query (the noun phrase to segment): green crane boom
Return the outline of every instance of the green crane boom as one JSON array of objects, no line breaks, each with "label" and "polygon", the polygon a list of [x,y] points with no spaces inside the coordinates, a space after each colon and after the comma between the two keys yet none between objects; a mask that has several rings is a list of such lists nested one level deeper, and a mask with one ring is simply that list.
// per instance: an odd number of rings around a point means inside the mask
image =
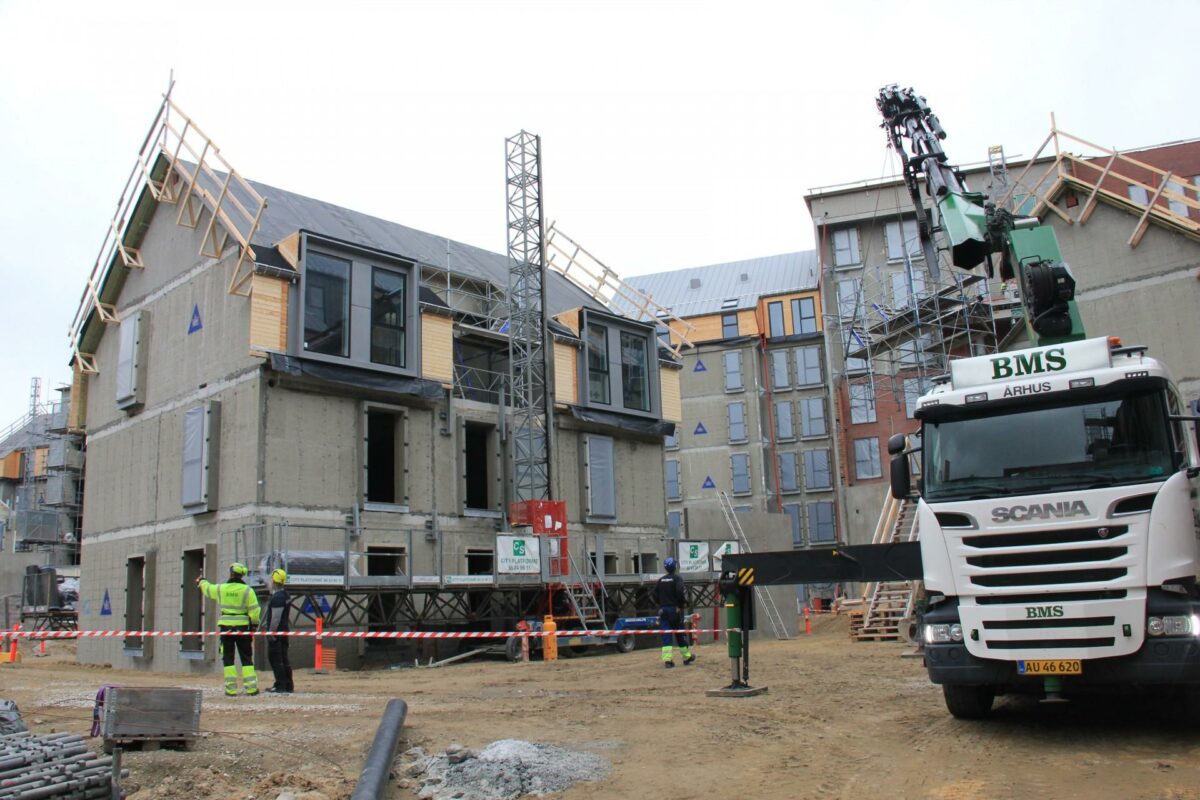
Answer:
[{"label": "green crane boom", "polygon": [[[921,95],[894,85],[882,88],[876,101],[892,143],[903,163],[903,176],[915,208],[921,244],[931,276],[937,280],[939,268],[932,232],[940,230],[949,247],[951,265],[967,271],[986,263],[989,277],[994,275],[993,255],[1000,256],[1000,274],[1003,279],[1017,277],[1027,330],[1032,346],[1053,344],[1086,338],[1074,299],[1075,282],[1067,264],[1063,262],[1054,231],[1034,217],[1018,217],[988,201],[982,193],[968,191],[959,170],[949,165],[940,143],[947,135]],[[932,220],[920,195],[921,178],[936,210],[937,226]],[[905,139],[912,152],[905,152]]]}]

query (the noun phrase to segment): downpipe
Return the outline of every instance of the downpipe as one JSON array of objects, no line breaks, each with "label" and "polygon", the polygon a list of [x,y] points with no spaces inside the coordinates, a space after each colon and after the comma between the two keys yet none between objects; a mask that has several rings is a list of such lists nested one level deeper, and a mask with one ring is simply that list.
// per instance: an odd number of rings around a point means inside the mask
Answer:
[{"label": "downpipe", "polygon": [[404,700],[397,698],[389,701],[386,707],[370,750],[367,755],[358,781],[350,800],[376,800],[384,796],[391,765],[399,745],[400,735],[407,713],[407,705]]}]

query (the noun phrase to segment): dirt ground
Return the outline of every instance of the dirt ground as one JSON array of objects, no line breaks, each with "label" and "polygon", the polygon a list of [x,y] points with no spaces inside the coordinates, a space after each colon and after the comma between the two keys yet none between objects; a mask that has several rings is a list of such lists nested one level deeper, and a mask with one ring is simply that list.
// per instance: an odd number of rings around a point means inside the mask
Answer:
[{"label": "dirt ground", "polygon": [[[1130,701],[1047,705],[1025,698],[1002,698],[990,721],[958,721],[945,712],[939,689],[927,683],[919,659],[901,658],[905,645],[849,641],[844,618],[822,618],[811,636],[752,644],[751,684],[770,687],[768,694],[746,699],[708,698],[704,691],[730,682],[724,643],[701,645],[697,664],[663,670],[655,649],[598,653],[546,663],[510,664],[497,659],[469,661],[445,667],[313,675],[308,669],[297,672],[295,696],[225,699],[216,673],[202,679],[204,736],[191,750],[126,753],[132,799],[203,798],[274,800],[285,790],[312,800],[348,799],[387,699],[400,696],[410,705],[401,750],[415,745],[436,752],[455,742],[476,749],[500,738],[518,738],[598,753],[611,761],[614,769],[604,782],[579,784],[558,796],[566,800],[593,798],[928,798],[932,800],[981,800],[985,798],[1200,798],[1200,729],[1169,719],[1170,706]],[[75,665],[69,643],[52,643],[49,656],[0,667],[0,697],[16,700],[32,730],[87,732],[95,690],[103,683],[145,686],[197,686],[181,677]],[[392,799],[414,797],[411,790],[394,787]]]}]

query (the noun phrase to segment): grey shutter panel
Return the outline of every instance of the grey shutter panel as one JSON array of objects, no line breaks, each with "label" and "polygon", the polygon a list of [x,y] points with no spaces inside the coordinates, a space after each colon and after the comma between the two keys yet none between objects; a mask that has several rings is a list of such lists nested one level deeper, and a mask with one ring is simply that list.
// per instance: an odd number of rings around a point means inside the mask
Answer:
[{"label": "grey shutter panel", "polygon": [[148,341],[148,312],[143,311],[128,317],[120,323],[119,330],[118,357],[115,379],[116,385],[116,403],[118,408],[125,409],[136,408],[144,403],[144,365],[146,348],[144,342]]},{"label": "grey shutter panel", "polygon": [[587,462],[589,497],[589,515],[600,517],[615,518],[616,510],[613,444],[611,437],[589,436],[587,440]]},{"label": "grey shutter panel", "polygon": [[194,514],[209,512],[217,507],[216,491],[218,483],[217,467],[219,459],[220,405],[219,401],[210,401],[205,404],[188,409],[184,414],[183,433],[181,504],[185,512]]}]

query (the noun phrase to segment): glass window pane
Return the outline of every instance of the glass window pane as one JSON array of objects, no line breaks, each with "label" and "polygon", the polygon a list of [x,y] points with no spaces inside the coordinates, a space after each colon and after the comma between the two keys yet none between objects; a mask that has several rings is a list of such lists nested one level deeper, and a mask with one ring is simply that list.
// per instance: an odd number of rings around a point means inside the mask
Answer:
[{"label": "glass window pane", "polygon": [[[678,433],[675,433],[664,436],[664,448],[669,450],[676,449],[679,447]],[[678,431],[678,427],[675,429]]]},{"label": "glass window pane", "polygon": [[587,331],[587,357],[589,401],[606,404],[610,403],[608,342],[607,327],[589,323]]},{"label": "glass window pane", "polygon": [[771,351],[772,386],[776,389],[787,388],[789,384],[788,352],[784,350]]},{"label": "glass window pane", "polygon": [[376,268],[372,272],[371,362],[397,367],[405,367],[405,336],[406,318],[405,295],[405,275]]},{"label": "glass window pane", "polygon": [[851,228],[833,231],[834,266],[838,267],[860,263],[858,235],[856,228]]},{"label": "glass window pane", "polygon": [[776,438],[782,440],[789,440],[794,438],[794,430],[792,408],[790,401],[776,401],[775,406]]},{"label": "glass window pane", "polygon": [[857,278],[839,279],[837,289],[839,308],[839,314],[842,319],[851,319],[855,317],[861,305],[861,279]]},{"label": "glass window pane", "polygon": [[732,484],[732,490],[733,494],[750,494],[749,456],[746,454],[733,454],[731,458]]},{"label": "glass window pane", "polygon": [[741,355],[740,351],[729,351],[724,354],[725,384],[726,391],[742,390],[743,386],[741,371]]},{"label": "glass window pane", "polygon": [[644,411],[650,411],[649,373],[648,368],[647,341],[645,336],[637,333],[620,331],[620,341],[622,364],[622,395],[625,408]]},{"label": "glass window pane", "polygon": [[886,224],[885,235],[887,246],[888,260],[903,260],[906,254],[910,259],[922,257],[922,252],[917,225],[915,219],[907,219],[900,221],[893,221]]},{"label": "glass window pane", "polygon": [[805,484],[808,489],[826,489],[831,488],[831,477],[829,465],[829,450],[809,450],[804,452],[805,460]]},{"label": "glass window pane", "polygon": [[782,302],[772,302],[768,304],[769,326],[769,336],[774,337],[780,337],[785,335],[783,304]]},{"label": "glass window pane", "polygon": [[824,399],[819,397],[806,398],[801,401],[802,417],[802,436],[807,437],[827,436]]},{"label": "glass window pane", "polygon": [[819,348],[815,346],[810,346],[795,349],[797,380],[797,386],[819,385],[822,381],[821,372]]},{"label": "glass window pane", "polygon": [[817,331],[815,311],[815,302],[813,298],[798,298],[791,301],[791,307],[793,330],[794,334],[811,334]]},{"label": "glass window pane", "polygon": [[873,385],[869,383],[851,384],[849,389],[852,423],[870,423],[876,421],[875,395]]},{"label": "glass window pane", "polygon": [[879,442],[877,438],[855,439],[854,444],[856,477],[860,479],[881,477]]},{"label": "glass window pane", "polygon": [[1128,194],[1131,200],[1137,203],[1144,205],[1149,204],[1149,196],[1147,191],[1143,186],[1131,185],[1128,188]]},{"label": "glass window pane", "polygon": [[738,318],[736,313],[722,314],[722,334],[723,338],[732,338],[739,336]]},{"label": "glass window pane", "polygon": [[682,526],[682,513],[679,511],[671,511],[667,513],[668,529],[668,533],[673,537],[680,537]]},{"label": "glass window pane", "polygon": [[[1168,208],[1174,213],[1186,217],[1188,216],[1188,207],[1184,202],[1168,197]],[[1185,194],[1184,183],[1173,181],[1168,181],[1166,186],[1167,190],[1181,196]]]},{"label": "glass window pane", "polygon": [[804,545],[803,536],[801,507],[797,504],[788,504],[783,507],[785,512],[790,518],[791,522],[793,543],[794,547],[801,547]]},{"label": "glass window pane", "polygon": [[833,542],[836,537],[832,502],[826,501],[808,503],[809,532],[810,544],[821,542]]},{"label": "glass window pane", "polygon": [[799,490],[799,471],[797,453],[781,453],[778,460],[779,468],[780,492],[792,492]]},{"label": "glass window pane", "polygon": [[309,352],[343,357],[347,357],[349,352],[350,285],[351,262],[310,250],[305,257],[305,310],[304,349]]},{"label": "glass window pane", "polygon": [[745,404],[741,402],[737,402],[728,404],[727,408],[729,431],[729,440],[732,442],[743,442],[747,440],[745,417]]}]

